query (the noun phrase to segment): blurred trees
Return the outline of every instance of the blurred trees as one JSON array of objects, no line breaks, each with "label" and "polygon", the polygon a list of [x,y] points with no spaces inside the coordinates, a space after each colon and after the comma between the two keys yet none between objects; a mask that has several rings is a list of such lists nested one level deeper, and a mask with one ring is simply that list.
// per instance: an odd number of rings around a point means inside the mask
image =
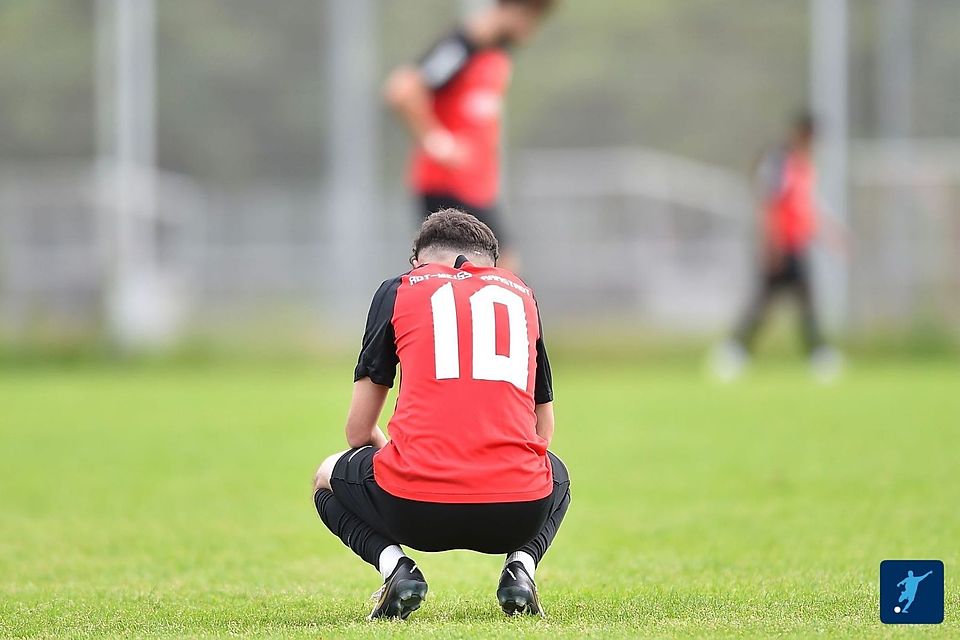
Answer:
[{"label": "blurred trees", "polygon": [[93,95],[94,52],[93,35],[93,0],[74,1],[58,0],[8,0],[0,4],[0,160],[31,160],[47,156],[80,156],[92,154],[95,145]]},{"label": "blurred trees", "polygon": [[[760,147],[779,134],[783,120],[807,98],[807,8],[804,2],[676,0],[606,0],[594,2],[565,2],[533,45],[519,52],[508,108],[508,136],[512,146],[645,145],[744,169]],[[158,133],[160,166],[217,183],[256,181],[316,181],[323,172],[324,105],[332,90],[323,79],[325,0],[286,0],[278,3],[255,0],[163,0],[158,3],[159,88]],[[94,57],[94,0],[6,0],[0,8],[0,161],[91,155],[95,152]],[[960,23],[960,4],[947,0],[926,0],[915,7],[915,132],[925,136],[960,136],[960,45],[954,36]],[[395,63],[417,57],[432,40],[456,21],[459,4],[448,0],[381,2],[381,41],[377,43],[383,74]],[[874,1],[851,0],[851,132],[859,137],[873,134],[876,17]],[[396,182],[405,156],[405,137],[384,112],[382,126],[386,175]]]}]

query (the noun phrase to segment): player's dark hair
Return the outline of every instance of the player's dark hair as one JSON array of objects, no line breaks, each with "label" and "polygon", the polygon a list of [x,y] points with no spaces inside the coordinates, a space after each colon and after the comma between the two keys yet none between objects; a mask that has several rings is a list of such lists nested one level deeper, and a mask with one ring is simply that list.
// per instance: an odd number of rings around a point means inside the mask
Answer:
[{"label": "player's dark hair", "polygon": [[490,256],[495,264],[499,257],[499,243],[491,229],[474,216],[453,208],[448,208],[435,212],[426,218],[413,242],[411,262],[419,258],[420,253],[429,248],[460,252],[469,258],[470,254]]},{"label": "player's dark hair", "polygon": [[808,138],[812,138],[817,132],[817,126],[818,124],[816,115],[812,111],[806,110],[801,110],[795,116],[793,122],[793,129],[796,133]]}]

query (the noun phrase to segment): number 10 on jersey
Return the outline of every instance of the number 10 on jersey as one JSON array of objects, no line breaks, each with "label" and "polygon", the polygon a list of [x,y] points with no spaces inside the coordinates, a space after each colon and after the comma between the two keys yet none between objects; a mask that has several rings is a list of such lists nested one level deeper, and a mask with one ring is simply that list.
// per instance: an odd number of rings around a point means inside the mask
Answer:
[{"label": "number 10 on jersey", "polygon": [[[472,379],[479,380],[506,381],[523,390],[527,388],[530,362],[527,320],[524,302],[520,295],[498,285],[487,285],[472,294],[469,299],[472,331]],[[460,357],[461,346],[453,284],[448,282],[430,296],[433,319],[436,378],[440,380],[461,378]],[[495,304],[501,304],[506,308],[509,328],[509,355],[501,355],[496,352],[496,339]]]}]

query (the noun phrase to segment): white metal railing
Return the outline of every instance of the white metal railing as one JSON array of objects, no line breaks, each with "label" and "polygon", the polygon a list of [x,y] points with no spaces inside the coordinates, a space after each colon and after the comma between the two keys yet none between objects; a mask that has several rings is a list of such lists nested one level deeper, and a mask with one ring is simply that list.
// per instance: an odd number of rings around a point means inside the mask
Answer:
[{"label": "white metal railing", "polygon": [[[523,258],[523,272],[552,318],[588,321],[607,315],[677,331],[716,331],[728,325],[753,283],[754,213],[748,175],[642,148],[529,150],[513,154],[509,164],[510,196],[503,212]],[[316,313],[335,292],[329,283],[332,277],[368,296],[376,283],[331,260],[327,202],[316,185],[251,187],[231,190],[205,188],[186,177],[162,173],[157,178],[157,217],[143,221],[153,234],[159,270],[190,320],[211,310],[269,308],[279,301]],[[960,142],[948,140],[898,142],[854,142],[850,147],[850,218],[854,243],[850,264],[850,317],[853,328],[879,322],[900,326],[920,315],[949,323],[960,319]],[[0,166],[0,326],[23,328],[53,315],[68,323],[101,321],[108,278],[109,225],[98,195],[97,172],[89,162]],[[368,261],[368,273],[387,275],[402,269],[413,219],[402,216],[409,203],[400,197],[379,211],[367,243],[354,249],[356,259]]]}]

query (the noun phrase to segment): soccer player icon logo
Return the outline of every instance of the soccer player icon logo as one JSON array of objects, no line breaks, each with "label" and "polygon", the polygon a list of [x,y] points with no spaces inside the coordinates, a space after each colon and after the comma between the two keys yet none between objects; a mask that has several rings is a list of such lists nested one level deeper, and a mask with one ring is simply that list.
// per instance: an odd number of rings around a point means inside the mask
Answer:
[{"label": "soccer player icon logo", "polygon": [[897,602],[902,603],[906,600],[906,604],[901,610],[899,606],[894,609],[895,613],[907,613],[910,607],[913,603],[916,596],[919,583],[929,576],[933,571],[929,571],[921,577],[914,576],[913,570],[908,570],[907,575],[904,579],[897,583],[897,587],[904,587]]},{"label": "soccer player icon logo", "polygon": [[944,620],[945,571],[943,562],[938,560],[885,560],[880,563],[879,597],[879,610],[881,622],[895,625],[938,624]]}]

